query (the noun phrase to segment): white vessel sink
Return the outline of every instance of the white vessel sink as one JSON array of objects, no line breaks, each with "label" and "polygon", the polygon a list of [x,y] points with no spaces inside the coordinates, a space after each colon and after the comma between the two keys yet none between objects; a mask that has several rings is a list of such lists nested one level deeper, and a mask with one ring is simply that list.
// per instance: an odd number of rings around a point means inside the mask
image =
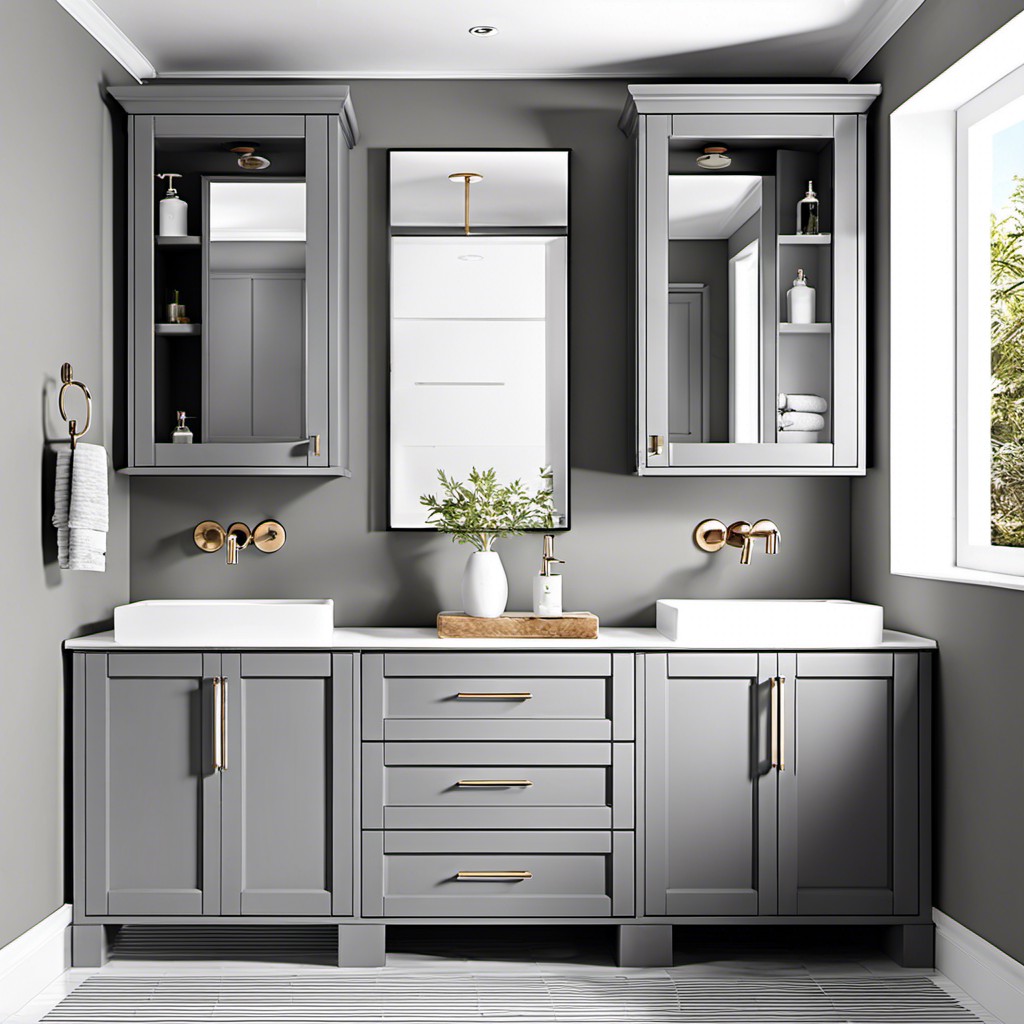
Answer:
[{"label": "white vessel sink", "polygon": [[137,646],[285,646],[329,643],[334,629],[334,608],[332,599],[308,600],[160,600],[142,601],[116,607],[114,613],[114,642]]},{"label": "white vessel sink", "polygon": [[694,648],[737,648],[766,650],[820,648],[865,647],[881,643],[883,636],[883,608],[878,605],[842,600],[773,600],[682,599],[657,601],[657,630],[669,640]]}]

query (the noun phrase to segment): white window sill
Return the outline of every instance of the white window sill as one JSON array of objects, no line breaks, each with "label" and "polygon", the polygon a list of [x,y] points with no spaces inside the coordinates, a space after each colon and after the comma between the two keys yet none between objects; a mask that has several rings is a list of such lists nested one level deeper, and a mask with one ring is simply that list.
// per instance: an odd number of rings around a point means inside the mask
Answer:
[{"label": "white window sill", "polygon": [[894,566],[891,570],[893,575],[911,578],[997,587],[1007,589],[1024,590],[1024,577],[1014,575],[954,566],[947,566],[932,570],[928,569],[901,569]]}]

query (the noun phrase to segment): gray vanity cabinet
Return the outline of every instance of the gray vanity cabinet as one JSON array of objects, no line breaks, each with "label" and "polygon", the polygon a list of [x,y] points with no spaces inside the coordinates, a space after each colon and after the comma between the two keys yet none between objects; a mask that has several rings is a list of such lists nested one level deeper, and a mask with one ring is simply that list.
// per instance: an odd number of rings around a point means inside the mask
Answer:
[{"label": "gray vanity cabinet", "polygon": [[119,652],[76,655],[73,723],[76,772],[76,911],[84,906],[85,919],[111,917],[334,917],[352,914],[352,759],[353,655],[325,653],[265,653]]},{"label": "gray vanity cabinet", "polygon": [[920,859],[920,820],[928,796],[919,789],[929,778],[922,759],[922,737],[926,737],[928,691],[919,681],[919,656],[914,653],[863,652],[837,653],[808,652],[779,655],[778,677],[785,680],[782,707],[785,766],[778,771],[778,859],[779,915],[914,915],[927,909],[919,903]]},{"label": "gray vanity cabinet", "polygon": [[[128,284],[129,308],[127,472],[156,475],[347,475],[347,239],[348,155],[359,135],[347,86],[184,86],[167,84],[111,88],[110,94],[128,112]],[[186,235],[162,234],[159,209],[166,196],[166,174],[174,174],[178,198],[187,203]],[[255,170],[239,165],[238,146],[253,146],[270,167]],[[185,412],[193,443],[172,443],[178,413]],[[181,302],[188,322],[180,322],[181,311],[169,304]]]},{"label": "gray vanity cabinet", "polygon": [[926,653],[906,652],[764,654],[731,652],[654,654],[645,657],[646,914],[674,916],[816,916],[824,918],[914,916],[921,912],[921,886],[927,886],[927,736],[929,727]]},{"label": "gray vanity cabinet", "polygon": [[213,767],[214,704],[210,680],[219,673],[219,655],[184,652],[78,655],[79,671],[74,697],[76,773],[80,788],[76,834],[78,861],[76,906],[84,905],[86,915],[199,915],[219,913],[221,889],[220,856],[220,779]]}]

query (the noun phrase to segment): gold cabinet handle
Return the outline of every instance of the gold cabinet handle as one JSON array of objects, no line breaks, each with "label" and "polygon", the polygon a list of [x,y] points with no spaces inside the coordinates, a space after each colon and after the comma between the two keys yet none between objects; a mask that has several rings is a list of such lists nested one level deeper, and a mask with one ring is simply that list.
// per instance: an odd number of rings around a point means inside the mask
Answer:
[{"label": "gold cabinet handle", "polygon": [[529,780],[460,780],[456,782],[456,786],[462,788],[489,787],[531,787],[534,783]]},{"label": "gold cabinet handle", "polygon": [[312,455],[315,457],[321,457],[321,434],[318,433],[310,436],[310,443],[312,450]]},{"label": "gold cabinet handle", "polygon": [[214,716],[213,721],[213,769],[220,772],[223,768],[223,727],[224,721],[222,713],[222,696],[223,678],[219,676],[212,677],[213,689]]},{"label": "gold cabinet handle", "polygon": [[779,766],[779,717],[777,685],[779,680],[773,676],[770,680],[770,722],[771,744],[771,767],[776,770]]},{"label": "gold cabinet handle", "polygon": [[513,701],[523,701],[532,699],[532,693],[528,692],[460,692],[456,694],[456,699],[461,700],[490,700]]},{"label": "gold cabinet handle", "polygon": [[524,870],[508,870],[506,871],[458,871],[455,878],[460,881],[485,880],[497,880],[514,881],[531,879],[533,876],[532,872]]},{"label": "gold cabinet handle", "polygon": [[648,435],[648,454],[652,456],[659,456],[663,454],[664,446],[664,435]]},{"label": "gold cabinet handle", "polygon": [[220,724],[221,746],[220,771],[226,771],[228,768],[228,740],[227,717],[227,677],[221,677],[220,696]]}]

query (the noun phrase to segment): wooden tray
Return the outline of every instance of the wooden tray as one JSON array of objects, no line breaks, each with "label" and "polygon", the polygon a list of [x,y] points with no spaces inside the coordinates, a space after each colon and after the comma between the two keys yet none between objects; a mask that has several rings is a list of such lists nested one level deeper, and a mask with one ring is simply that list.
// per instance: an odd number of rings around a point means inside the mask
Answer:
[{"label": "wooden tray", "polygon": [[599,619],[591,612],[568,612],[557,618],[540,617],[528,612],[507,612],[496,618],[482,618],[469,616],[462,612],[440,612],[437,617],[437,629],[439,638],[511,638],[534,639],[552,638],[597,639]]}]

